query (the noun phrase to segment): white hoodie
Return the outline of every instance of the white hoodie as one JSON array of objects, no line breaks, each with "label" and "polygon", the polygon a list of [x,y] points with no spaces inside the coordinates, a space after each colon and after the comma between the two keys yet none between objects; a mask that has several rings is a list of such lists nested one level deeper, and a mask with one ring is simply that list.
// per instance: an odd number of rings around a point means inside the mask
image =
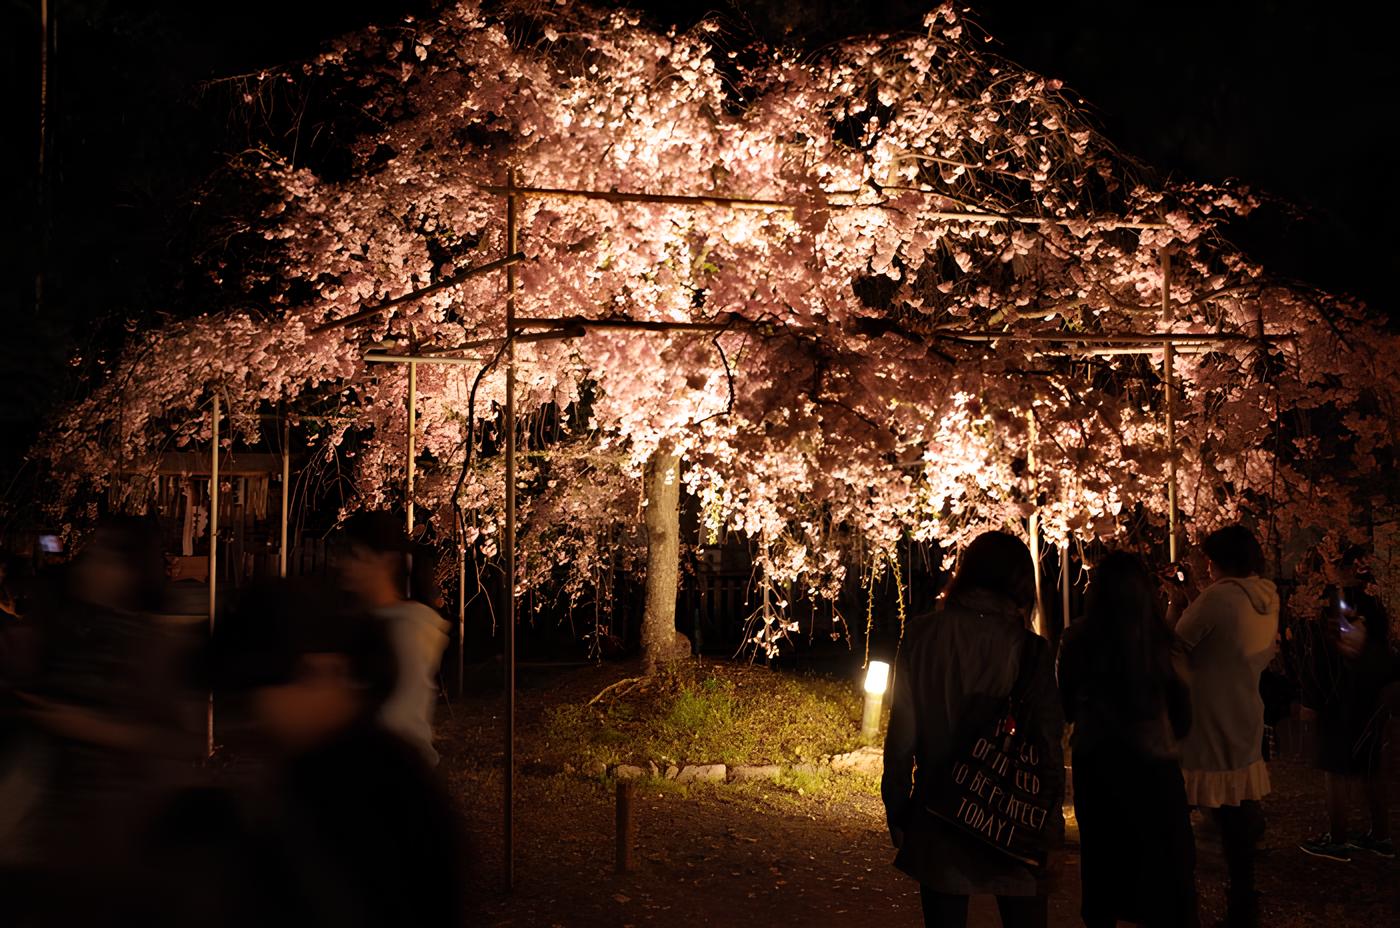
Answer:
[{"label": "white hoodie", "polygon": [[439,757],[432,744],[432,725],[438,693],[437,680],[443,653],[448,643],[448,623],[433,609],[415,601],[406,600],[374,610],[385,623],[397,658],[398,680],[394,691],[381,710],[380,718],[385,726],[417,747],[432,766],[436,766]]},{"label": "white hoodie", "polygon": [[1221,579],[1208,587],[1185,610],[1175,630],[1184,654],[1193,712],[1192,726],[1182,745],[1182,770],[1233,774],[1261,764],[1264,720],[1259,678],[1275,653],[1280,602],[1273,582],[1259,577]]}]

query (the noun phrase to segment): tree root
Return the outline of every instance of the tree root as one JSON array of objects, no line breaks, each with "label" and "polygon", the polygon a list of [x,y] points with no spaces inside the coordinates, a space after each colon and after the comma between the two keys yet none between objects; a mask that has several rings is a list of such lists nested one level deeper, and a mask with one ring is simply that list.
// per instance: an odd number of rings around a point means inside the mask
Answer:
[{"label": "tree root", "polygon": [[649,679],[645,676],[624,678],[607,686],[590,700],[587,705],[592,706],[598,703],[610,694],[617,698]]}]

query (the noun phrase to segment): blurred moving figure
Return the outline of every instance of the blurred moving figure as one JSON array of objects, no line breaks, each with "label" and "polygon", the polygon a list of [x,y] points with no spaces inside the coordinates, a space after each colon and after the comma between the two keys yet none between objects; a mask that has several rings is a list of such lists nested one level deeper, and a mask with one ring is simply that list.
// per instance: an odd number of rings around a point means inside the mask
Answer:
[{"label": "blurred moving figure", "polygon": [[1182,766],[1188,802],[1211,813],[1219,826],[1229,876],[1226,925],[1252,928],[1258,924],[1258,902],[1255,887],[1256,846],[1264,828],[1260,802],[1270,791],[1270,780],[1262,752],[1264,736],[1264,707],[1260,692],[1260,676],[1274,656],[1279,622],[1279,599],[1273,582],[1260,576],[1264,570],[1263,552],[1253,534],[1241,525],[1231,525],[1208,535],[1202,544],[1211,583],[1187,606],[1184,591],[1171,586],[1172,604],[1170,609],[1185,677],[1191,692],[1192,726],[1182,743]]},{"label": "blurred moving figure", "polygon": [[[1390,713],[1382,692],[1394,678],[1395,667],[1389,640],[1389,618],[1383,604],[1367,590],[1374,582],[1361,565],[1362,550],[1352,547],[1329,572],[1326,604],[1317,620],[1308,624],[1306,663],[1302,670],[1304,717],[1317,720],[1317,767],[1325,772],[1330,831],[1299,846],[1312,855],[1348,862],[1354,850],[1366,850],[1385,858],[1396,857],[1389,829],[1389,798],[1382,763],[1386,728]],[[1348,832],[1348,807],[1354,791],[1363,790],[1372,823],[1369,832],[1355,836]]]},{"label": "blurred moving figure", "polygon": [[363,606],[384,623],[397,659],[398,684],[382,708],[383,725],[415,746],[432,766],[440,759],[432,743],[434,712],[438,694],[438,678],[443,652],[447,646],[449,625],[434,609],[406,597],[405,554],[412,549],[401,524],[388,512],[360,512],[350,518],[345,527],[350,551],[341,566],[342,584]]},{"label": "blurred moving figure", "polygon": [[6,847],[7,865],[25,874],[24,883],[54,919],[88,917],[121,911],[128,898],[124,891],[136,863],[128,851],[152,807],[179,769],[197,756],[197,738],[179,730],[180,670],[167,633],[152,620],[164,586],[164,566],[157,529],[151,521],[130,516],[105,519],[57,586],[40,594],[32,613],[40,638],[38,672],[15,693],[38,745],[25,762],[41,784],[37,800],[14,826]]},{"label": "blurred moving figure", "polygon": [[1179,742],[1191,726],[1190,696],[1172,665],[1172,636],[1158,608],[1156,581],[1139,558],[1126,552],[1111,552],[1091,570],[1084,617],[1064,631],[1057,670],[1067,722],[1074,723],[1072,738],[1075,811],[1081,834],[1082,918],[1088,928],[1116,925],[1119,920],[1150,926],[1193,926],[1197,924],[1194,841],[1179,762]]},{"label": "blurred moving figure", "polygon": [[12,560],[8,553],[0,551],[0,623],[10,620],[17,620],[22,618],[21,612],[13,586],[12,565]]},{"label": "blurred moving figure", "polygon": [[272,752],[269,767],[243,812],[217,793],[187,793],[159,819],[148,843],[164,881],[146,895],[159,903],[154,914],[161,923],[357,928],[403,925],[457,927],[463,924],[462,843],[450,799],[418,751],[382,724],[382,709],[395,691],[397,664],[381,621],[365,614],[337,612],[331,590],[280,582],[247,593],[239,609],[216,633],[213,662],[215,688],[227,705],[239,704]]}]

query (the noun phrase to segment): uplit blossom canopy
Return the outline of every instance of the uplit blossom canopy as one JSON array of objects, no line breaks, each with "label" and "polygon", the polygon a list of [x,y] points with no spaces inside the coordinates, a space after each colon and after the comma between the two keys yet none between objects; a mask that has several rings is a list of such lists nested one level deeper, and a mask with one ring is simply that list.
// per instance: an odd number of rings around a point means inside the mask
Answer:
[{"label": "uplit blossom canopy", "polygon": [[[507,254],[503,185],[509,167],[521,187],[736,198],[746,203],[621,202],[565,195],[520,197],[517,311],[524,317],[718,324],[708,332],[574,326],[575,337],[518,343],[520,406],[538,437],[521,463],[523,583],[581,593],[611,566],[641,505],[637,475],[654,455],[678,455],[709,535],[727,526],[757,541],[766,577],[831,596],[858,549],[870,564],[908,535],[949,551],[986,526],[1023,526],[1035,509],[1050,540],[1163,530],[1167,460],[1176,452],[1184,517],[1193,531],[1247,516],[1281,542],[1302,531],[1341,530],[1364,498],[1338,474],[1372,475],[1393,447],[1400,346],[1348,302],[1280,283],[1220,238],[1218,224],[1251,208],[1240,190],[1160,183],[1114,150],[1076,110],[1058,84],[998,59],[949,5],[930,13],[923,34],[853,40],[811,56],[737,44],[712,22],[683,33],[652,31],[632,15],[567,4],[508,4],[490,14],[466,1],[433,18],[353,34],[298,70],[265,81],[308,81],[359,106],[361,126],[348,167],[330,177],[269,156],[250,167],[272,205],[246,222],[273,246],[250,276],[275,282],[278,298],[260,314],[220,312],[141,336],[112,377],[66,415],[45,446],[70,491],[149,456],[165,439],[208,440],[201,404],[219,390],[243,440],[257,441],[261,412],[332,397],[335,416],[317,446],[328,457],[352,448],[359,504],[376,508],[402,499],[406,371],[364,363],[366,346],[393,342],[402,353],[467,345],[480,363],[419,367],[417,507],[453,538],[460,508],[466,543],[494,558],[502,521],[503,273],[478,275],[391,308],[362,325],[323,326]],[[1116,337],[1130,332],[1212,335],[1177,351],[1177,445],[1165,443],[1161,346]]]}]

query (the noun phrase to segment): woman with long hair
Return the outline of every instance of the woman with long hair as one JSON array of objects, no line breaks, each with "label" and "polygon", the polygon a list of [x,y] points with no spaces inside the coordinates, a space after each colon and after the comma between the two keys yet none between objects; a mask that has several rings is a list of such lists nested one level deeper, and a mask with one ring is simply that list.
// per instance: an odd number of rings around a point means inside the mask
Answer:
[{"label": "woman with long hair", "polygon": [[1158,604],[1157,582],[1138,557],[1122,551],[1108,554],[1092,569],[1083,617],[1066,629],[1062,638],[1058,671],[1066,721],[1074,725],[1071,737],[1075,811],[1081,838],[1082,918],[1089,928],[1114,925],[1120,920],[1161,928],[1196,925],[1195,851],[1177,745],[1190,727],[1189,693],[1172,666],[1172,637]]},{"label": "woman with long hair", "polygon": [[1025,543],[1004,532],[987,532],[974,539],[964,552],[938,612],[911,619],[894,678],[892,711],[885,746],[882,791],[891,837],[898,850],[895,866],[919,882],[926,926],[966,926],[970,894],[995,894],[1003,925],[1042,928],[1048,923],[1047,894],[1053,867],[1037,869],[1005,855],[930,814],[929,804],[943,783],[966,732],[1011,694],[1025,660],[1034,661],[1025,694],[1025,717],[1018,722],[1035,731],[1047,751],[1040,768],[1041,794],[1050,800],[1051,813],[1043,827],[1053,848],[1064,830],[1059,810],[1063,795],[1062,714],[1055,683],[1052,651],[1026,628],[1035,603],[1035,567]]}]

